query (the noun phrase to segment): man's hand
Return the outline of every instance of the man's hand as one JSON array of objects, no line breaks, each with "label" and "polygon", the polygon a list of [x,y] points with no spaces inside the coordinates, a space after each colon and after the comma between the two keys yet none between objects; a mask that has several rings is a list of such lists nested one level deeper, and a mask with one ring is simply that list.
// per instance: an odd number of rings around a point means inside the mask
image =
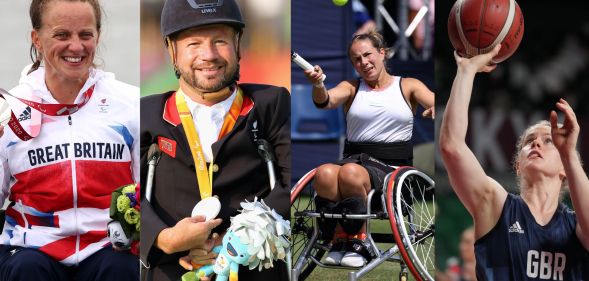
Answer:
[{"label": "man's hand", "polygon": [[220,219],[214,219],[206,222],[204,216],[196,216],[194,217],[185,218],[181,220],[173,227],[162,230],[157,237],[155,242],[156,246],[166,253],[169,254],[197,248],[201,248],[205,246],[212,229],[221,224],[222,220]]},{"label": "man's hand", "polygon": [[210,239],[209,238],[201,248],[197,248],[191,249],[188,255],[183,257],[179,259],[179,263],[184,269],[188,270],[192,270],[197,269],[205,265],[214,263],[217,257],[217,253],[212,252],[212,249],[222,243],[222,236],[220,236],[216,233],[213,233]]}]

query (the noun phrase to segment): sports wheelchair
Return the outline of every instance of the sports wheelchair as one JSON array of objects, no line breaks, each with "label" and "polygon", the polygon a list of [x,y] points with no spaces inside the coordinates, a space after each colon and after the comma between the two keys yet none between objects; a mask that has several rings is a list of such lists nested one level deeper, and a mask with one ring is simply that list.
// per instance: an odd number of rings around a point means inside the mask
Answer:
[{"label": "sports wheelchair", "polygon": [[[393,167],[393,171],[386,176],[382,189],[374,188],[369,192],[367,199],[367,214],[331,214],[317,211],[315,203],[316,193],[312,186],[312,182],[316,169],[311,170],[300,179],[291,189],[291,211],[292,257],[295,261],[291,271],[291,281],[305,280],[317,266],[324,268],[334,268],[351,270],[348,275],[350,281],[357,280],[386,261],[400,264],[399,281],[409,280],[409,273],[417,280],[434,280],[434,253],[435,245],[434,238],[435,228],[434,181],[427,175],[412,167],[403,166]],[[327,265],[321,262],[322,257],[330,250],[332,237],[323,237],[319,223],[322,219],[339,219],[357,219],[366,220],[367,237],[366,243],[372,259],[364,266],[360,268]],[[371,220],[388,220],[392,233],[372,233],[370,226]],[[376,243],[388,243],[393,246],[386,250],[379,249]]]}]

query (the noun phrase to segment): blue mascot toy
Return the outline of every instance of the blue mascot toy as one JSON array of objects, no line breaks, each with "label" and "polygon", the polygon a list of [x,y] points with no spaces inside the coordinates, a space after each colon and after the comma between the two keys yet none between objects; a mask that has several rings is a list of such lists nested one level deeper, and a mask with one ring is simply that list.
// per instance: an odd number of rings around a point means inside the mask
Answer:
[{"label": "blue mascot toy", "polygon": [[223,237],[223,245],[215,247],[212,251],[218,254],[217,260],[214,265],[206,265],[200,268],[196,273],[199,278],[205,276],[210,276],[213,272],[217,274],[217,281],[238,280],[238,273],[239,265],[247,265],[250,256],[247,252],[247,245],[242,243],[234,233],[230,231]]},{"label": "blue mascot toy", "polygon": [[182,281],[196,281],[205,276],[211,276],[214,272],[217,276],[216,281],[238,281],[238,271],[240,265],[247,266],[249,270],[273,267],[273,261],[286,258],[290,248],[290,242],[288,238],[290,231],[289,222],[284,220],[281,216],[271,209],[262,201],[255,199],[254,202],[242,202],[240,206],[244,209],[236,216],[231,218],[231,224],[223,238],[222,245],[215,247],[212,251],[218,254],[215,264],[204,266],[194,271],[190,271],[182,276]]}]

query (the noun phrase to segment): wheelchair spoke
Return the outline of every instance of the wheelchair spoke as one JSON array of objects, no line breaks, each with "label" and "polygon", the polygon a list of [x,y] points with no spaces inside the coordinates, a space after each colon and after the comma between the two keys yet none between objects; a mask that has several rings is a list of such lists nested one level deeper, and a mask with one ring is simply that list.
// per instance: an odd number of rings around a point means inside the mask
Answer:
[{"label": "wheelchair spoke", "polygon": [[[291,197],[291,248],[292,258],[294,262],[293,266],[297,267],[298,273],[298,280],[305,280],[314,269],[316,265],[310,257],[320,260],[323,256],[325,252],[325,248],[320,245],[319,241],[305,252],[305,248],[310,242],[313,236],[316,227],[314,218],[307,215],[308,212],[315,211],[315,195],[314,190],[310,184],[312,177],[305,177],[301,183],[294,187],[297,194]],[[296,189],[298,185],[300,189]]]},{"label": "wheelchair spoke", "polygon": [[434,241],[435,223],[434,191],[433,182],[426,175],[412,168],[406,168],[395,174],[395,190],[393,199],[394,203],[396,222],[400,236],[400,241],[407,252],[404,258],[409,258],[406,261],[413,273],[419,275],[418,279],[433,280],[435,267],[433,254],[434,256],[435,239]]}]

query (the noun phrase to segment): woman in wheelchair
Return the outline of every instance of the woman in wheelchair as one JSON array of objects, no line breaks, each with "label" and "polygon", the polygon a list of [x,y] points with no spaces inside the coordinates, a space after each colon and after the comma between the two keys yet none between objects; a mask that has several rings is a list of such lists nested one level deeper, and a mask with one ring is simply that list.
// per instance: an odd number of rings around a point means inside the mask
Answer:
[{"label": "woman in wheelchair", "polygon": [[[317,168],[313,184],[319,198],[316,203],[318,211],[357,214],[366,213],[366,196],[372,188],[382,188],[385,175],[392,171],[392,166],[412,165],[413,149],[411,142],[414,116],[418,103],[426,109],[423,113],[424,117],[434,118],[434,94],[420,80],[391,75],[386,67],[386,60],[392,56],[391,49],[386,47],[382,35],[372,30],[372,32],[354,36],[348,46],[348,55],[353,66],[359,75],[359,79],[342,81],[335,87],[328,90],[324,85],[322,79],[323,71],[317,64],[314,69],[305,71],[305,75],[313,85],[312,98],[317,107],[323,109],[333,109],[343,105],[346,118],[346,141],[344,151],[344,159],[333,164],[324,164]],[[360,220],[343,220],[336,226],[335,221],[322,226],[324,235],[333,233],[333,242],[330,252],[325,260],[325,264],[359,267],[365,265],[369,256],[363,241],[366,236],[365,222]]]}]

